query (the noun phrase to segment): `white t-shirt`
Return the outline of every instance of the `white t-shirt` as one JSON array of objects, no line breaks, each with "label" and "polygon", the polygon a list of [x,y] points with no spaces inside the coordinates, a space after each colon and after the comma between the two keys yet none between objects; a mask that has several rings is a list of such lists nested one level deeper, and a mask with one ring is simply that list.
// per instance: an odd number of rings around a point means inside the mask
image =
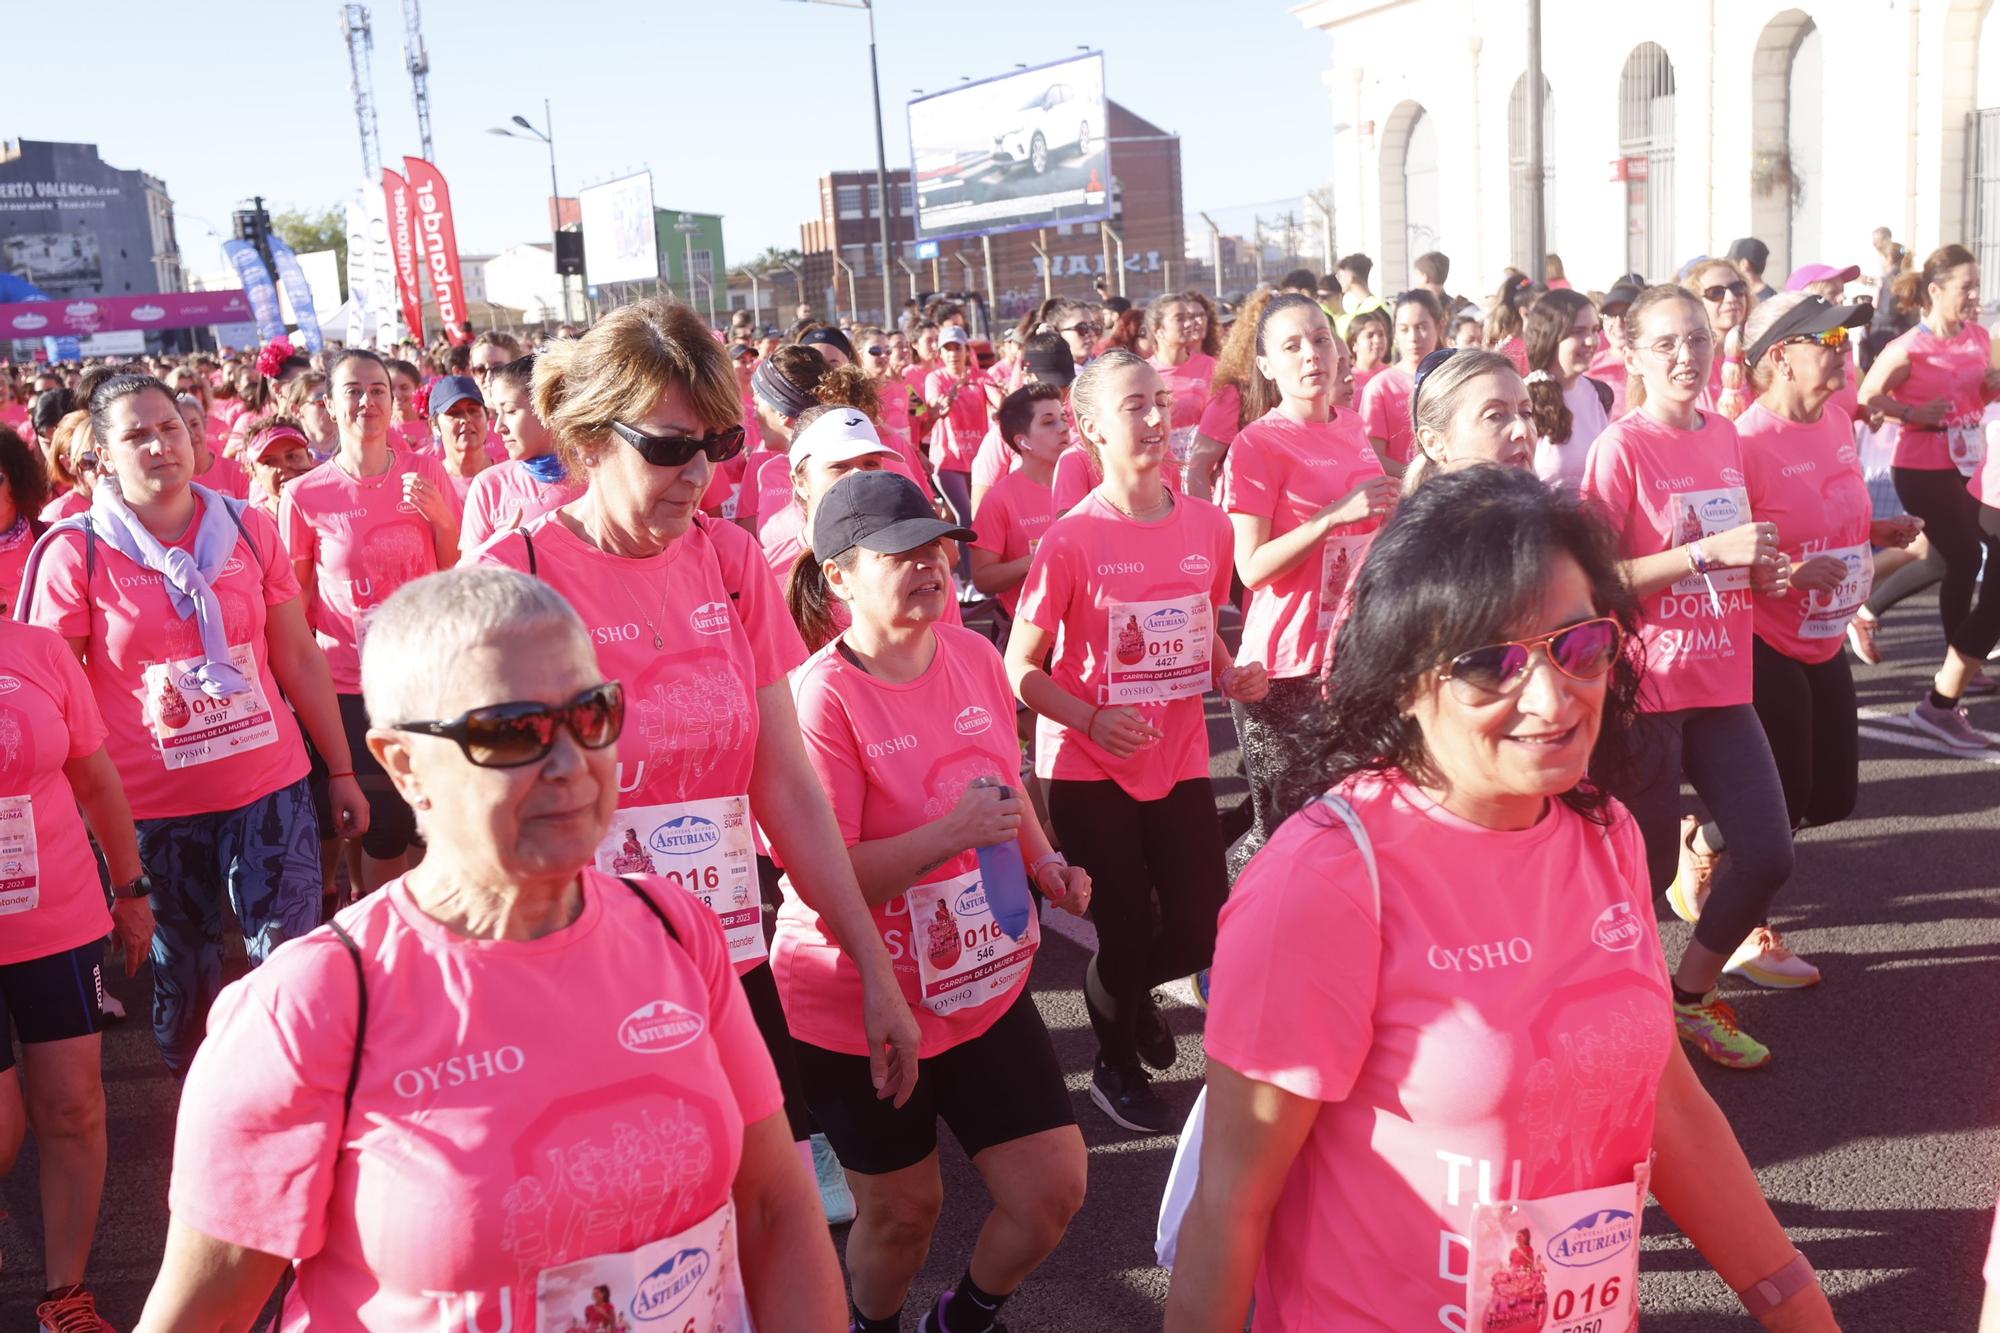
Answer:
[{"label": "white t-shirt", "polygon": [[1574,385],[1564,393],[1564,400],[1572,415],[1571,435],[1566,443],[1558,445],[1546,438],[1538,438],[1534,455],[1534,470],[1543,481],[1574,492],[1580,487],[1590,446],[1595,439],[1609,424],[1609,417],[1595,383],[1585,376],[1580,376]]}]

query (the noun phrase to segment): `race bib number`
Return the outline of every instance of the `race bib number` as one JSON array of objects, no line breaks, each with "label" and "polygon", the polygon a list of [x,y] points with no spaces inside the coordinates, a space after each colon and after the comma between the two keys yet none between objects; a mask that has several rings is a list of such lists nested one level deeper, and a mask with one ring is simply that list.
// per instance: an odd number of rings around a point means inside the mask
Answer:
[{"label": "race bib number", "polygon": [[1843,637],[1852,619],[1871,594],[1873,574],[1872,552],[1867,544],[1861,544],[1818,553],[1843,561],[1847,571],[1840,585],[1830,595],[1817,592],[1806,593],[1805,611],[1799,633],[1803,639],[1823,639]]},{"label": "race bib number", "polygon": [[1205,694],[1211,684],[1212,618],[1208,595],[1202,592],[1184,599],[1134,603],[1114,602],[1108,607],[1110,632],[1107,679],[1102,702],[1112,705],[1162,702]]},{"label": "race bib number", "polygon": [[1196,426],[1170,428],[1170,448],[1173,459],[1177,462],[1184,465],[1189,459],[1198,430]]},{"label": "race bib number", "polygon": [[736,519],[739,509],[742,487],[740,483],[731,488],[730,493],[720,506],[720,514],[723,519],[732,521]]},{"label": "race bib number", "polygon": [[1977,470],[1986,453],[1987,444],[1982,426],[1977,420],[1970,423],[1950,426],[1945,429],[1949,457],[1961,476],[1971,477]]},{"label": "race bib number", "polygon": [[[1737,486],[1709,490],[1675,493],[1672,498],[1673,545],[1678,546],[1722,533],[1750,521],[1751,513],[1746,490]],[[1749,570],[1743,567],[1713,568],[1707,577],[1717,592],[1746,589],[1749,585]],[[1700,574],[1691,574],[1673,584],[1673,591],[1682,594],[1703,594],[1709,589]]]},{"label": "race bib number", "polygon": [[35,909],[39,901],[37,841],[30,795],[0,796],[0,915],[23,913]]},{"label": "race bib number", "polygon": [[1332,534],[1323,541],[1320,599],[1318,615],[1318,630],[1321,635],[1331,633],[1335,627],[1339,610],[1371,540],[1373,534]]},{"label": "race bib number", "polygon": [[1631,1333],[1638,1328],[1638,1271],[1640,1223],[1650,1175],[1649,1165],[1640,1163],[1631,1182],[1541,1199],[1475,1205],[1468,1281],[1468,1333]]},{"label": "race bib number", "polygon": [[655,1329],[662,1333],[753,1333],[737,1252],[737,1230],[732,1201],[702,1221],[674,1235],[625,1253],[601,1255],[542,1270],[537,1278],[536,1329],[541,1333],[609,1333],[631,1329]]},{"label": "race bib number", "polygon": [[671,880],[701,900],[721,921],[734,965],[762,962],[767,953],[747,796],[730,796],[685,802],[622,808],[615,813],[610,830],[594,855],[596,868],[618,876],[655,875]]},{"label": "race bib number", "polygon": [[144,669],[145,715],[168,771],[216,761],[275,743],[278,733],[275,717],[258,673],[253,653],[247,645],[231,645],[228,660],[251,686],[250,691],[217,700],[202,693],[197,674],[207,659],[200,657],[150,664]]},{"label": "race bib number", "polygon": [[1009,994],[1029,970],[1039,942],[1039,914],[1030,911],[1028,931],[1019,942],[1009,937],[998,923],[984,893],[981,873],[976,870],[950,879],[911,887],[906,894],[918,964],[922,1003],[935,1014],[944,1015]]}]

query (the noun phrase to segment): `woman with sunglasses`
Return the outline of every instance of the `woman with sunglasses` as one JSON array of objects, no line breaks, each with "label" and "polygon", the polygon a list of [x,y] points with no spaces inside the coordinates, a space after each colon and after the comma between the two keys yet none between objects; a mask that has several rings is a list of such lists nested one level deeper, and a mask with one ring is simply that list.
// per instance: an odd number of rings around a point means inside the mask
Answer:
[{"label": "woman with sunglasses", "polygon": [[659,1271],[671,1271],[675,1319],[716,1328],[833,1329],[841,1320],[839,1268],[808,1179],[789,1145],[779,1088],[731,970],[725,933],[667,875],[612,876],[592,867],[593,850],[615,832],[616,746],[625,722],[622,687],[604,677],[579,617],[547,585],[505,570],[456,570],[408,584],[383,608],[363,660],[371,744],[425,824],[425,861],[227,991],[182,1096],[166,1253],[139,1327],[154,1331],[246,1329],[296,1255],[282,1321],[363,1329],[561,1328],[592,1287],[608,1286],[618,1309],[659,1310]]},{"label": "woman with sunglasses", "polygon": [[150,892],[157,926],[152,945],[154,1038],[170,1071],[184,1074],[202,1037],[209,1006],[220,988],[224,898],[235,914],[252,964],[319,923],[322,876],[302,725],[333,772],[330,813],[337,833],[358,837],[369,821],[324,655],[312,639],[296,577],[276,527],[265,515],[192,483],[193,444],[169,391],[149,375],[116,374],[97,381],[89,398],[89,427],[105,468],[88,510],[45,533],[24,574],[19,618],[57,632],[83,662],[129,802],[150,884],[121,886],[125,894]]},{"label": "woman with sunglasses", "polygon": [[863,326],[855,331],[857,363],[870,378],[876,381],[880,403],[880,423],[885,439],[893,435],[905,449],[912,445],[911,396],[892,367],[890,339],[878,326]]},{"label": "woman with sunglasses", "polygon": [[[857,1331],[896,1330],[912,1283],[925,1260],[942,1201],[936,1126],[942,1119],[983,1177],[995,1202],[958,1284],[940,1294],[919,1323],[924,1333],[988,1333],[1001,1305],[1054,1249],[1085,1194],[1085,1152],[1053,1047],[1027,986],[1040,936],[1034,890],[1076,915],[1090,905],[1090,877],[1052,851],[1036,816],[1014,788],[1020,759],[1005,668],[984,637],[940,622],[952,600],[947,537],[968,542],[975,534],[941,520],[908,479],[877,471],[845,475],[818,502],[813,525],[815,600],[836,599],[848,609],[848,627],[800,669],[794,686],[808,755],[832,802],[854,872],[922,1031],[917,1096],[896,1108],[874,1095],[864,1058],[869,1047],[857,1019],[855,963],[806,902],[788,891],[773,951],[809,1101],[848,1174],[859,1209],[845,1249]],[[990,870],[999,857],[1011,861],[1012,879]]]},{"label": "woman with sunglasses", "polygon": [[330,396],[339,433],[339,450],[310,473],[283,488],[279,521],[304,597],[302,601],[331,671],[352,764],[333,763],[333,753],[321,747],[334,772],[357,777],[371,811],[362,846],[360,891],[368,894],[402,872],[417,838],[414,816],[366,746],[367,717],[361,694],[360,655],[371,615],[404,583],[452,565],[457,559],[459,513],[454,489],[436,458],[391,447],[393,392],[386,363],[372,351],[348,348],[330,360]]},{"label": "woman with sunglasses", "polygon": [[1714,411],[1733,420],[1751,401],[1744,358],[1743,327],[1757,300],[1739,269],[1727,259],[1707,260],[1690,271],[1682,285],[1701,300],[1716,344],[1708,385],[1699,406],[1704,411]]},{"label": "woman with sunglasses", "polygon": [[1174,1038],[1151,994],[1152,987],[1199,972],[1209,961],[1216,912],[1227,893],[1227,873],[1212,784],[1203,697],[1213,688],[1235,701],[1258,703],[1270,690],[1264,665],[1237,663],[1217,631],[1217,610],[1230,596],[1232,547],[1229,520],[1212,505],[1174,495],[1163,478],[1173,400],[1156,370],[1132,353],[1114,350],[1086,367],[1071,390],[1083,453],[1094,456],[1103,480],[1075,509],[1048,527],[1027,576],[1005,656],[1017,697],[1038,715],[1035,774],[1049,784],[1048,807],[1062,847],[1094,880],[1099,950],[1086,972],[1086,1006],[1099,1047],[1090,1096],[1107,1117],[1128,1130],[1157,1135],[1178,1122],[1153,1088],[1141,1062],[1165,1071],[1177,1058]]},{"label": "woman with sunglasses", "polygon": [[1400,294],[1393,308],[1396,363],[1371,379],[1359,398],[1359,413],[1385,472],[1399,478],[1415,455],[1414,428],[1410,405],[1414,369],[1437,348],[1442,311],[1436,297],[1420,287]]},{"label": "woman with sunglasses", "polygon": [[2000,635],[2000,516],[2000,475],[1990,475],[1984,464],[1986,445],[1981,420],[1986,405],[2000,397],[2000,370],[1992,367],[1990,334],[1980,323],[1980,269],[1973,255],[1962,246],[1948,245],[1930,254],[1922,268],[1899,279],[1898,294],[1914,298],[1924,311],[1923,321],[1882,349],[1860,386],[1861,408],[1896,420],[1900,426],[1892,470],[1896,492],[1908,512],[1922,519],[1930,553],[1923,564],[1901,570],[1871,597],[1862,638],[1871,654],[1875,619],[1941,566],[1938,609],[1948,648],[1927,695],[1910,712],[1912,724],[1957,749],[1983,752],[1989,743],[1960,705]]},{"label": "woman with sunglasses", "polygon": [[[1624,749],[1641,688],[1641,656],[1629,642],[1637,615],[1612,537],[1572,494],[1549,489],[1524,469],[1469,467],[1425,482],[1376,537],[1334,665],[1332,699],[1309,720],[1292,816],[1243,874],[1222,914],[1205,1036],[1209,1060],[1198,1181],[1182,1225],[1166,1320],[1168,1333],[1234,1333],[1254,1298],[1259,1329],[1634,1327],[1641,1255],[1637,1228],[1649,1190],[1767,1329],[1834,1330],[1828,1300],[1774,1218],[1747,1160],[1671,1034],[1639,833],[1587,767]],[[1538,1256],[1585,1217],[1601,1224],[1562,1258],[1516,1271],[1515,1245],[1524,1228]]]},{"label": "woman with sunglasses", "polygon": [[1588,298],[1572,290],[1556,290],[1544,295],[1524,321],[1524,347],[1529,369],[1524,379],[1535,410],[1534,468],[1546,482],[1575,489],[1580,485],[1590,445],[1610,422],[1613,388],[1588,376],[1600,339],[1599,314]]},{"label": "woman with sunglasses", "polygon": [[1191,292],[1158,298],[1147,310],[1148,331],[1155,349],[1149,359],[1174,398],[1171,444],[1171,470],[1178,476],[1183,473],[1195,440],[1221,345],[1221,334],[1212,321],[1208,307]]},{"label": "woman with sunglasses", "polygon": [[[1753,702],[1774,755],[1792,829],[1836,823],[1852,813],[1858,786],[1858,727],[1854,684],[1842,647],[1847,623],[1868,595],[1872,580],[1872,546],[1903,548],[1922,528],[1921,520],[1905,515],[1875,520],[1853,440],[1851,420],[1834,402],[1847,377],[1843,359],[1850,329],[1867,324],[1868,306],[1832,306],[1820,296],[1788,291],[1759,304],[1745,326],[1751,380],[1760,397],[1737,421],[1752,512],[1778,526],[1783,556],[1790,566],[1790,595],[1754,598]],[[1783,989],[1813,985],[1820,971],[1787,949],[1776,931],[1762,922],[1724,968],[1761,986]]]},{"label": "woman with sunglasses", "polygon": [[[1726,1068],[1754,1069],[1769,1063],[1770,1050],[1738,1027],[1734,1011],[1715,992],[1722,970],[1761,923],[1793,870],[1792,838],[1782,782],[1752,702],[1753,591],[1783,596],[1791,568],[1780,552],[1778,526],[1755,515],[1744,485],[1744,452],[1732,423],[1699,405],[1708,386],[1715,341],[1701,299],[1679,285],[1658,285],[1644,290],[1628,311],[1629,372],[1644,404],[1601,434],[1590,452],[1582,490],[1617,531],[1627,579],[1643,607],[1642,635],[1648,664],[1633,764],[1603,768],[1599,778],[1628,807],[1643,836],[1651,883],[1696,930],[1672,976],[1674,1017],[1681,1039]],[[1711,821],[1679,817],[1682,778],[1692,784]]]},{"label": "woman with sunglasses", "polygon": [[1358,415],[1332,402],[1346,352],[1317,302],[1289,292],[1271,299],[1258,322],[1253,398],[1275,400],[1273,408],[1238,434],[1224,466],[1221,494],[1233,531],[1235,572],[1250,593],[1238,657],[1264,664],[1272,680],[1269,694],[1259,702],[1232,704],[1251,793],[1253,823],[1228,851],[1232,879],[1281,822],[1275,791],[1290,766],[1289,740],[1306,714],[1318,702],[1331,655],[1335,615],[1376,531],[1397,499],[1398,481],[1384,473]]},{"label": "woman with sunglasses", "polygon": [[37,518],[46,525],[86,512],[89,508],[100,465],[90,428],[90,414],[83,409],[65,414],[49,434],[47,451],[51,478],[59,492],[44,507]]},{"label": "woman with sunglasses", "polygon": [[577,498],[586,482],[570,476],[556,452],[554,438],[536,414],[533,402],[534,354],[528,354],[489,373],[486,392],[493,405],[493,418],[509,459],[475,477],[466,498],[460,537],[460,553],[472,552],[495,533],[521,525]]},{"label": "woman with sunglasses", "polygon": [[733,378],[723,351],[691,309],[650,300],[613,311],[579,339],[553,341],[536,358],[535,401],[569,473],[588,480],[581,497],[489,543],[470,558],[535,574],[563,594],[582,616],[605,674],[623,684],[633,719],[619,743],[615,819],[596,849],[595,865],[610,874],[665,873],[698,897],[723,924],[732,961],[786,1088],[794,1138],[810,1161],[808,1125],[764,936],[753,814],[798,885],[855,959],[859,985],[852,1020],[865,1029],[875,1088],[885,1097],[905,1100],[916,1077],[917,1031],[846,858],[825,792],[806,760],[786,675],[807,656],[755,541],[738,526],[697,516],[697,504],[716,466],[744,447]]}]

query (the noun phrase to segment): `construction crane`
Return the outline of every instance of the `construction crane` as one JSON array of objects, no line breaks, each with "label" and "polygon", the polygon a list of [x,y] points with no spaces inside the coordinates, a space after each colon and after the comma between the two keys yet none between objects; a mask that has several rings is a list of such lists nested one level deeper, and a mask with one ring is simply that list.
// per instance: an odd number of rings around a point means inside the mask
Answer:
[{"label": "construction crane", "polygon": [[433,161],[431,122],[427,83],[429,64],[421,32],[420,0],[403,0],[405,36],[404,51],[406,67],[411,79],[413,100],[418,126],[423,159]]},{"label": "construction crane", "polygon": [[347,46],[350,64],[350,85],[359,129],[364,165],[364,180],[380,179],[381,167],[378,119],[372,96],[372,72],[371,65],[372,37],[368,9],[362,4],[345,4],[342,9],[341,29]]}]

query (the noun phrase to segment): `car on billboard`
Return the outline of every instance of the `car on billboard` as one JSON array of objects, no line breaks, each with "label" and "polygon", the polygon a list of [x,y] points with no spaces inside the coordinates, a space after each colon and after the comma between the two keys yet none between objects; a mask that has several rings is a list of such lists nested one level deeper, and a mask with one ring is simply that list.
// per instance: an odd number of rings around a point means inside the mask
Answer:
[{"label": "car on billboard", "polygon": [[1047,172],[1051,153],[1074,147],[1079,159],[1088,155],[1100,132],[1092,123],[1096,103],[1079,95],[1073,84],[1059,82],[1049,85],[1021,103],[994,136],[993,158],[1005,165],[1027,164],[1037,176]]}]

